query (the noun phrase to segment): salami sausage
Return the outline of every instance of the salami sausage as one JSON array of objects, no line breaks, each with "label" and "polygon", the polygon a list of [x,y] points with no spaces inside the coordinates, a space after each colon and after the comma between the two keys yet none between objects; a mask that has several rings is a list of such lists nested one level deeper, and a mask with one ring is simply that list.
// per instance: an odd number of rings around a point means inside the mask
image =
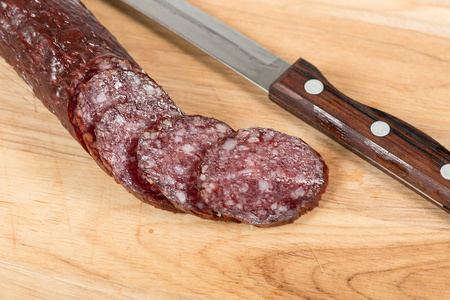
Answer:
[{"label": "salami sausage", "polygon": [[234,134],[211,147],[206,153],[201,168],[201,173],[199,177],[200,191],[202,198],[212,209],[221,214],[257,226],[263,227],[283,224],[292,222],[301,215],[317,206],[322,194],[325,190],[327,184],[328,170],[320,155],[300,139],[269,129],[252,128],[239,130]]},{"label": "salami sausage", "polygon": [[150,101],[144,102],[133,102],[115,105],[105,113],[95,128],[96,142],[92,144],[98,152],[103,164],[113,175],[117,182],[121,184],[129,191],[140,199],[157,207],[173,211],[177,211],[169,201],[159,193],[155,187],[146,180],[138,167],[136,150],[140,135],[148,128],[155,124],[158,119],[165,117],[181,116],[182,112],[175,106],[164,102]]},{"label": "salami sausage", "polygon": [[[105,160],[101,160],[92,144],[96,140],[93,131],[96,123],[107,109],[117,103],[141,100],[135,91],[143,85],[133,86],[136,78],[148,85],[157,85],[144,72],[110,32],[100,24],[82,3],[77,0],[58,1],[54,0],[1,0],[0,5],[0,53],[5,59],[31,87],[36,95],[50,111],[56,115],[63,125],[93,156],[102,168],[112,174],[110,165],[105,165]],[[136,168],[131,168],[128,173],[136,176],[125,187],[141,199],[156,206],[173,211],[177,211],[156,189],[133,173]],[[115,81],[109,77],[120,78],[116,83],[125,84],[125,89],[115,89],[110,86],[102,92],[100,84]],[[110,95],[103,106],[94,106],[92,99],[99,99],[100,95],[109,91]],[[79,99],[81,99],[84,110],[75,112]],[[130,96],[124,100],[120,97],[131,91]],[[116,180],[121,179],[124,183],[123,176],[116,176]],[[112,74],[126,74],[121,77]],[[79,97],[81,90],[85,92]],[[115,96],[120,99],[115,101]],[[91,142],[86,145],[85,141]]]},{"label": "salami sausage", "polygon": [[231,134],[233,130],[226,124],[218,120],[197,115],[191,115],[178,118],[168,118],[163,120],[150,131],[143,134],[139,142],[137,153],[138,153],[139,167],[144,173],[147,179],[156,185],[169,200],[179,209],[207,219],[221,219],[201,198],[197,188],[197,179],[199,166],[207,149],[214,143]]},{"label": "salami sausage", "polygon": [[5,59],[30,86],[36,95],[49,110],[57,116],[65,128],[84,146],[81,134],[73,118],[73,111],[79,89],[91,76],[108,69],[138,67],[133,59],[110,32],[102,26],[99,22],[83,4],[76,0],[57,1],[53,0],[1,0],[0,5],[0,53]]}]

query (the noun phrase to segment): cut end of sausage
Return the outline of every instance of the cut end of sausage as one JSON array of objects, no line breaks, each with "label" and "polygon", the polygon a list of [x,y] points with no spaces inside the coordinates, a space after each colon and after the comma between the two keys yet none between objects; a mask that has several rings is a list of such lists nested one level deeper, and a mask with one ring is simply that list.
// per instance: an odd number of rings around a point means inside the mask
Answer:
[{"label": "cut end of sausage", "polygon": [[180,210],[208,219],[223,219],[215,212],[201,199],[197,186],[197,179],[200,164],[206,151],[214,143],[231,134],[233,130],[226,124],[218,120],[197,115],[169,118],[163,120],[150,131],[144,133],[141,137],[138,147],[138,152],[139,167],[149,181],[154,183],[169,200]]},{"label": "cut end of sausage", "polygon": [[105,112],[116,104],[130,102],[146,102],[150,100],[167,102],[173,104],[172,100],[168,97],[164,90],[145,74],[127,70],[117,69],[112,69],[93,76],[85,85],[79,95],[76,110],[76,116],[79,126],[83,133],[91,133]]},{"label": "cut end of sausage", "polygon": [[199,179],[200,193],[203,200],[215,211],[221,214],[255,226],[264,227],[284,224],[293,222],[301,215],[317,206],[320,199],[326,188],[328,179],[328,168],[318,153],[300,139],[271,129],[251,128],[239,130],[234,134],[216,144],[206,152],[201,168]]}]

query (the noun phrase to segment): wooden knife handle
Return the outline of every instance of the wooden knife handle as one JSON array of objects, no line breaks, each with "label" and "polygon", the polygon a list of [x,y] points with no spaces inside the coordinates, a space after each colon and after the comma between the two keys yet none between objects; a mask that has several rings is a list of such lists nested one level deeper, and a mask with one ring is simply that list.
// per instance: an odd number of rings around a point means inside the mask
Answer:
[{"label": "wooden knife handle", "polygon": [[346,147],[418,193],[450,214],[450,152],[436,141],[426,134],[403,121],[393,116],[355,101],[345,95],[330,84],[317,68],[303,59],[300,59],[276,81],[271,86],[269,92],[270,99],[308,123],[323,131]]}]

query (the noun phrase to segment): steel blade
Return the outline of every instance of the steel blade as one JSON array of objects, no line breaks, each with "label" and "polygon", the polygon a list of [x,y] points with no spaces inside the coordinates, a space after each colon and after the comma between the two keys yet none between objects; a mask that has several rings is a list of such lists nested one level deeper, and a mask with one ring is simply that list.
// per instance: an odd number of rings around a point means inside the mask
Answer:
[{"label": "steel blade", "polygon": [[185,1],[181,0],[120,0],[129,5],[164,26],[245,77],[266,91],[268,91],[271,84],[292,65],[280,57],[272,53],[243,35],[199,9]]}]

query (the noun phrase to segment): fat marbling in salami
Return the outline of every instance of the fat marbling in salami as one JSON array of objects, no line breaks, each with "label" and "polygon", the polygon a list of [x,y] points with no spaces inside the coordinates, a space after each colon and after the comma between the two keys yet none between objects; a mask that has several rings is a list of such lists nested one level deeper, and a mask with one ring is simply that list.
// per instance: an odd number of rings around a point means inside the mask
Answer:
[{"label": "fat marbling in salami", "polygon": [[98,154],[91,145],[95,140],[94,129],[106,111],[117,104],[131,102],[139,102],[144,103],[151,100],[155,102],[161,102],[160,106],[164,107],[165,103],[167,107],[176,106],[166,92],[147,75],[143,71],[122,69],[111,69],[95,75],[84,85],[79,94],[77,104],[75,111],[76,117],[80,130],[83,135],[83,139],[92,156],[96,157]]},{"label": "fat marbling in salami", "polygon": [[222,215],[237,219],[243,222],[262,227],[283,224],[292,222],[301,215],[317,206],[322,194],[325,190],[327,183],[328,170],[320,155],[300,139],[271,129],[252,128],[248,129],[240,129],[236,133],[216,144],[206,152],[201,168],[201,173],[199,177],[200,191],[203,200],[214,210]]},{"label": "fat marbling in salami", "polygon": [[139,166],[148,180],[155,184],[174,205],[182,211],[191,213],[204,218],[215,219],[221,218],[200,198],[197,186],[197,180],[200,164],[206,151],[214,143],[231,134],[233,130],[226,124],[215,119],[197,115],[190,115],[177,118],[170,118],[164,119],[150,131],[144,133],[139,142],[138,149]]}]

